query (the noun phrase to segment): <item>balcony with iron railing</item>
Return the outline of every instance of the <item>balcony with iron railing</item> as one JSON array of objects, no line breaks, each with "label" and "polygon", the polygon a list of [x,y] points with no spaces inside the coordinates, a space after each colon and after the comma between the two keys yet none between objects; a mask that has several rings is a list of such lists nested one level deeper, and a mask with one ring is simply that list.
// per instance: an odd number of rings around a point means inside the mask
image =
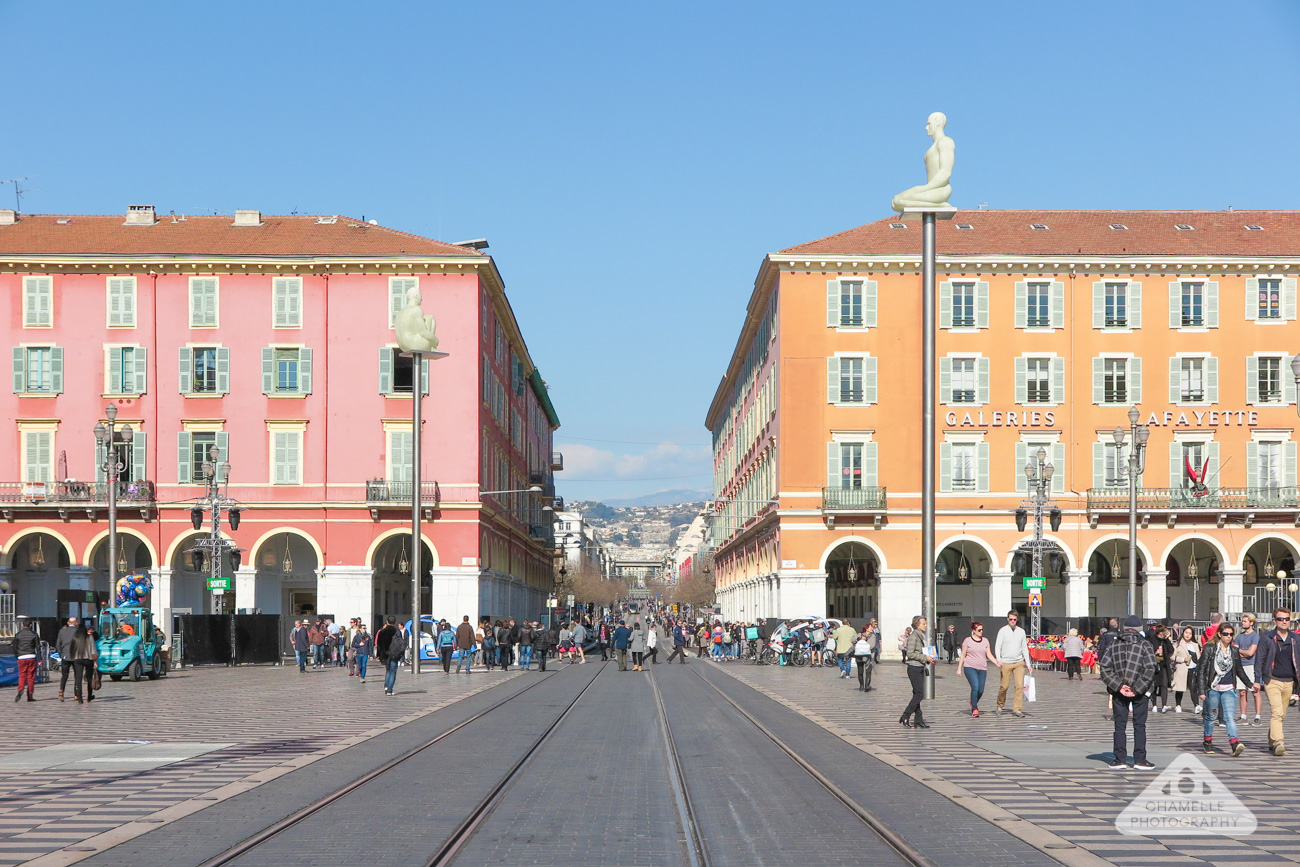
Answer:
[{"label": "balcony with iron railing", "polygon": [[[1203,489],[1199,494],[1191,489],[1179,488],[1138,488],[1137,493],[1137,511],[1152,512],[1211,510],[1224,511],[1262,509],[1295,510],[1300,507],[1300,498],[1297,487],[1223,487]],[[1127,514],[1129,507],[1129,489],[1124,487],[1090,488],[1087,493],[1087,507],[1090,512],[1110,512]]]},{"label": "balcony with iron railing", "polygon": [[822,491],[822,512],[884,512],[887,508],[887,495],[885,487],[862,487],[858,488],[824,487]]},{"label": "balcony with iron railing", "polygon": [[551,459],[551,467],[552,471],[562,471],[564,468],[564,458],[562,453],[556,452],[552,452]]},{"label": "balcony with iron railing", "polygon": [[[84,510],[93,520],[99,510],[107,509],[110,482],[83,482],[69,479],[64,481],[44,483],[0,482],[0,507],[6,520],[12,520],[15,512],[26,510],[57,511],[64,520],[69,520],[71,510]],[[153,481],[141,480],[130,481],[122,480],[115,483],[117,506],[123,510],[138,509],[145,520],[156,504],[156,489]]]}]

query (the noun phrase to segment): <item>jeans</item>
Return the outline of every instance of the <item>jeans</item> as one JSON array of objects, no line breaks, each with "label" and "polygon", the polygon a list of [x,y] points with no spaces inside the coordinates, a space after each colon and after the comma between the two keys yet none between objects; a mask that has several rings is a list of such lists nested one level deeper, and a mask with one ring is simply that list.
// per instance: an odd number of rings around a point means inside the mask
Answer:
[{"label": "jeans", "polygon": [[324,663],[324,645],[312,645],[313,659],[314,666],[319,667]]},{"label": "jeans", "polygon": [[971,688],[970,703],[972,710],[978,709],[978,703],[984,692],[987,674],[987,670],[978,670],[968,667],[964,667],[963,672]]},{"label": "jeans", "polygon": [[723,655],[723,646],[720,642],[713,644],[713,657],[716,659],[721,659]]},{"label": "jeans", "polygon": [[358,654],[355,659],[358,676],[363,680],[365,679],[366,675],[368,659],[368,655],[364,655]]},{"label": "jeans", "polygon": [[463,669],[467,672],[472,671],[472,666],[474,654],[473,649],[459,648],[456,652],[456,670],[458,674]]},{"label": "jeans", "polygon": [[1214,724],[1214,718],[1211,710],[1217,706],[1220,710],[1220,718],[1224,723],[1230,740],[1237,741],[1238,735],[1235,712],[1237,703],[1235,690],[1229,691],[1218,691],[1211,688],[1206,695],[1203,711],[1203,737],[1207,740],[1212,739]]},{"label": "jeans", "polygon": [[837,664],[844,677],[848,677],[851,673],[852,657],[847,653],[841,653],[837,655]]},{"label": "jeans", "polygon": [[385,691],[390,693],[394,691],[395,687],[395,682],[400,661],[399,659],[388,659],[385,665],[386,669],[385,678]]},{"label": "jeans", "polygon": [[520,664],[525,670],[529,670],[531,664],[533,648],[532,644],[520,645]]},{"label": "jeans", "polygon": [[295,650],[295,654],[298,666],[300,672],[305,671],[309,651],[305,650]]},{"label": "jeans", "polygon": [[1136,763],[1147,761],[1146,740],[1146,724],[1149,707],[1147,695],[1143,694],[1130,698],[1118,693],[1111,693],[1114,728],[1113,743],[1113,750],[1116,761],[1123,762],[1127,761],[1126,736],[1126,727],[1131,710],[1134,730],[1134,743],[1133,756]]}]

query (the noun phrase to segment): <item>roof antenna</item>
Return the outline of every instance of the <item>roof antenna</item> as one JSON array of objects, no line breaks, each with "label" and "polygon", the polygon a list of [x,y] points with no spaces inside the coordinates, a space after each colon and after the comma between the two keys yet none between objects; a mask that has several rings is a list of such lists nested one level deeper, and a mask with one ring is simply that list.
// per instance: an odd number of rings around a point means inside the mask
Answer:
[{"label": "roof antenna", "polygon": [[24,188],[20,186],[20,182],[30,179],[32,176],[15,179],[8,179],[0,183],[11,183],[14,185],[15,203],[15,210],[21,214],[21,199],[22,195],[28,192],[35,191],[31,188]]}]

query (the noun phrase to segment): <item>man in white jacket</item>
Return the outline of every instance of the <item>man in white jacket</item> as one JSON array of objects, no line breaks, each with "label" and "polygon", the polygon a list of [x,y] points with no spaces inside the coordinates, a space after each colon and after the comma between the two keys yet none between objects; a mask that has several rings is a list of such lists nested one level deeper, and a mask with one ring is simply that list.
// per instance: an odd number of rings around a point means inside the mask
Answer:
[{"label": "man in white jacket", "polygon": [[1022,711],[1024,680],[1029,659],[1026,633],[1018,624],[1018,614],[1014,609],[1007,613],[1007,625],[999,629],[993,654],[1000,663],[1000,683],[995,713],[1000,716],[1004,707],[1009,686],[1014,680],[1013,716],[1019,718],[1024,716]]}]

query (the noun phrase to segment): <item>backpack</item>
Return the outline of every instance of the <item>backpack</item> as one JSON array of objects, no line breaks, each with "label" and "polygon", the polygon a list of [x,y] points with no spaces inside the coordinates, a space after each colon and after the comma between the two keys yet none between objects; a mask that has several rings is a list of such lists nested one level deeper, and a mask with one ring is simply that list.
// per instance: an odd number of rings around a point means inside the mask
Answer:
[{"label": "backpack", "polygon": [[854,645],[853,654],[855,656],[863,657],[871,654],[871,646],[869,641],[864,638],[859,638]]},{"label": "backpack", "polygon": [[732,637],[730,631],[724,631],[722,637],[722,642],[728,644],[732,643]]},{"label": "backpack", "polygon": [[455,643],[455,633],[451,628],[446,628],[439,634],[438,641],[439,647],[454,647]]}]

